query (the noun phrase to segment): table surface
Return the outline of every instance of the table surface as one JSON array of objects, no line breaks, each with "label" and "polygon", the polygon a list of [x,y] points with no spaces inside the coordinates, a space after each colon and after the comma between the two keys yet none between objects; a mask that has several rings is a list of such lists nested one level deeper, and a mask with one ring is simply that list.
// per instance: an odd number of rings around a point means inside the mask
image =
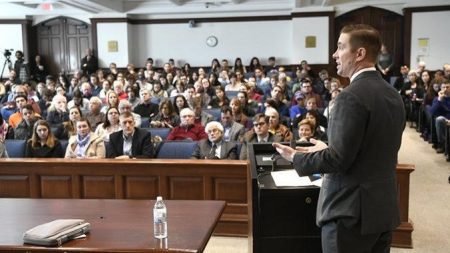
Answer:
[{"label": "table surface", "polygon": [[[165,201],[168,212],[168,238],[160,240],[153,237],[153,210],[154,200],[137,200],[57,199],[0,199],[0,252],[23,251],[99,252],[202,252],[208,241],[225,207],[225,201],[169,200]],[[91,224],[91,231],[86,238],[71,241],[64,244],[60,247],[48,248],[24,244],[22,236],[25,231],[37,225],[57,219],[67,219],[69,218],[79,218],[84,219]]]}]

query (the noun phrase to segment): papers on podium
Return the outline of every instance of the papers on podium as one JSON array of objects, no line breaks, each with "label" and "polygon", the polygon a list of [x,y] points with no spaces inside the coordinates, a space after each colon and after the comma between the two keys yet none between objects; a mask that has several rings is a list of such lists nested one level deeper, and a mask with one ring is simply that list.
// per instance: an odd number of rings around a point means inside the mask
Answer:
[{"label": "papers on podium", "polygon": [[321,185],[322,179],[316,180],[312,182],[308,176],[300,177],[297,172],[294,169],[290,170],[286,170],[270,172],[276,186],[279,187],[288,186],[292,187],[299,186],[310,186],[314,185],[320,187]]}]

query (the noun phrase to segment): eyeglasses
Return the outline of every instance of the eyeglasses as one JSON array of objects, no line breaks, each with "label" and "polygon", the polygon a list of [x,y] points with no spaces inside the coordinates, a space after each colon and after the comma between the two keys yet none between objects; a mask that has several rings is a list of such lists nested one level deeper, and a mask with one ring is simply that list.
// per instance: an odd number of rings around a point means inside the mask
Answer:
[{"label": "eyeglasses", "polygon": [[255,122],[253,123],[254,127],[260,127],[265,125],[267,123],[265,122]]}]

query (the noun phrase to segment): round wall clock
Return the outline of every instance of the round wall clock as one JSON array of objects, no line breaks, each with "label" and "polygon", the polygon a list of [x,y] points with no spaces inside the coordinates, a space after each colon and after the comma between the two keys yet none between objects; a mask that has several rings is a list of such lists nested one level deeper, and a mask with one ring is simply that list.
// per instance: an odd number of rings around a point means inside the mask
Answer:
[{"label": "round wall clock", "polygon": [[213,36],[209,36],[206,40],[206,44],[210,47],[214,47],[218,44],[218,40],[217,37]]}]

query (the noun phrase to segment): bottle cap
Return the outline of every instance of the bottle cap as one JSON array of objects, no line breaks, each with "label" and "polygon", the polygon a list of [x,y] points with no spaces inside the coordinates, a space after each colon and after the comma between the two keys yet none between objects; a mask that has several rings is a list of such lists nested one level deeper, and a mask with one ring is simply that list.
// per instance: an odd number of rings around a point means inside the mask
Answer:
[{"label": "bottle cap", "polygon": [[157,196],[157,201],[162,201],[162,199],[163,201],[162,196]]}]

